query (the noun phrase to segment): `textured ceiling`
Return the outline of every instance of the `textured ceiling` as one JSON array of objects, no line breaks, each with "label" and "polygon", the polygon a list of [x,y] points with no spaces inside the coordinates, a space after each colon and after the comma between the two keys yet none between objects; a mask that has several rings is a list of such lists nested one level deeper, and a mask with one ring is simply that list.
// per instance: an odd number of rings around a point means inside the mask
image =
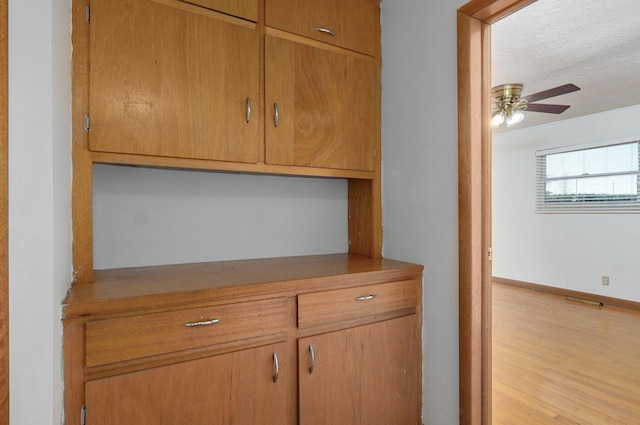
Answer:
[{"label": "textured ceiling", "polygon": [[506,83],[524,83],[523,96],[568,83],[576,84],[582,89],[576,92],[540,101],[536,103],[566,104],[572,107],[559,115],[543,113],[525,112],[525,120],[514,129],[640,104],[640,0],[539,0],[492,26],[492,78],[493,86]]}]

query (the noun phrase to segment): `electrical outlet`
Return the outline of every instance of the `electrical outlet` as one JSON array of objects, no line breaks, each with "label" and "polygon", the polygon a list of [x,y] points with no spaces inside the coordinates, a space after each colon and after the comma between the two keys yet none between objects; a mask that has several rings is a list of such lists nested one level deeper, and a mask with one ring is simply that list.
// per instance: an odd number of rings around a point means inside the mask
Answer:
[{"label": "electrical outlet", "polygon": [[609,286],[610,281],[609,276],[604,276],[603,274],[602,279],[602,285],[605,286]]}]

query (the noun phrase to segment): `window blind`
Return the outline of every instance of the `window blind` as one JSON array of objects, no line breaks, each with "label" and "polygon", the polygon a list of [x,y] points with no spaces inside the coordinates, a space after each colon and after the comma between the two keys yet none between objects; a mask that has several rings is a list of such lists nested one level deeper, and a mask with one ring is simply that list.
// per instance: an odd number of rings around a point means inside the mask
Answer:
[{"label": "window blind", "polygon": [[541,213],[563,212],[634,213],[640,212],[640,139],[632,140],[627,139],[565,148],[550,149],[536,152],[537,185],[536,190],[536,212]]}]

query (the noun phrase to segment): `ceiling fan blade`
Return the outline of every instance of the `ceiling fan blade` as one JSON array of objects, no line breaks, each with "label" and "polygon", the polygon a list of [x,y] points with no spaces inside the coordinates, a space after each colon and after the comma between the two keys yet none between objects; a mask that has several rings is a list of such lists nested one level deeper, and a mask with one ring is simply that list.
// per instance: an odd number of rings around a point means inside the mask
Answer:
[{"label": "ceiling fan blade", "polygon": [[550,89],[532,94],[527,96],[521,97],[521,99],[527,99],[531,103],[540,100],[557,96],[569,93],[580,90],[580,88],[573,84],[567,84]]},{"label": "ceiling fan blade", "polygon": [[563,112],[570,107],[570,105],[566,105],[544,104],[528,104],[525,111],[530,112],[542,112],[546,113],[559,114]]}]

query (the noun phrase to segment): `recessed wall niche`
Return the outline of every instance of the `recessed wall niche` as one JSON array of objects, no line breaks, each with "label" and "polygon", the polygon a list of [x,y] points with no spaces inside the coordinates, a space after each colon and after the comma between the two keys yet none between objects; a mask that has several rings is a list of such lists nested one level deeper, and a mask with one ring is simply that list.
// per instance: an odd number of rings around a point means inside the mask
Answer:
[{"label": "recessed wall niche", "polygon": [[347,230],[348,226],[347,183],[346,179],[328,179],[254,175],[199,171],[189,171],[108,165],[95,165],[93,196],[94,255],[95,269],[100,269],[224,260],[348,252]]}]

